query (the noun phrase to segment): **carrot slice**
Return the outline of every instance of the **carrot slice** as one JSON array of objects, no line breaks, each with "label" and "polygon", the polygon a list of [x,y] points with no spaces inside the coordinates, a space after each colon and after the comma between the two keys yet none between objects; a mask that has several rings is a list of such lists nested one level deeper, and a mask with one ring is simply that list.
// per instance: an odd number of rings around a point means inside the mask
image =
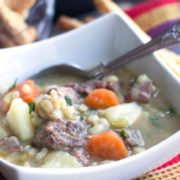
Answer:
[{"label": "carrot slice", "polygon": [[33,80],[27,80],[23,82],[19,84],[18,84],[14,90],[18,90],[20,94],[20,96],[25,102],[29,103],[33,103],[35,100],[40,94],[39,88],[38,87]]},{"label": "carrot slice", "polygon": [[102,109],[117,105],[120,103],[119,100],[119,99],[116,94],[112,91],[106,89],[100,88],[102,89],[96,89],[94,90],[85,98],[84,103],[88,106],[92,108],[98,109]]},{"label": "carrot slice", "polygon": [[95,135],[91,137],[87,145],[87,149],[90,155],[104,159],[109,160],[118,160],[124,158],[128,156],[128,151],[123,141],[114,131],[110,130],[109,130],[99,134]]}]

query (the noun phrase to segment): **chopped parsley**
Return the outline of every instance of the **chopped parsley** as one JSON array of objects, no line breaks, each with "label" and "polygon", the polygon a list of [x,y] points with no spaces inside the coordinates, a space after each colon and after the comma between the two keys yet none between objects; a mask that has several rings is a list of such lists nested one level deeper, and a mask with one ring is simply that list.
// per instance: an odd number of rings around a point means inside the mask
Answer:
[{"label": "chopped parsley", "polygon": [[159,127],[160,126],[158,122],[159,118],[158,114],[152,114],[149,118],[150,122],[151,120],[152,125],[157,126],[155,127]]},{"label": "chopped parsley", "polygon": [[170,106],[169,107],[165,114],[169,117],[171,117],[176,114],[176,112],[174,108]]},{"label": "chopped parsley", "polygon": [[123,130],[122,129],[119,133],[120,136],[124,139],[126,139],[126,132]]},{"label": "chopped parsley", "polygon": [[82,116],[80,116],[80,121],[83,121],[84,119],[84,117]]},{"label": "chopped parsley", "polygon": [[72,101],[70,97],[68,96],[63,97],[65,98],[67,104],[71,106],[72,105]]},{"label": "chopped parsley", "polygon": [[28,103],[29,107],[29,113],[33,112],[35,109],[35,103]]},{"label": "chopped parsley", "polygon": [[137,78],[131,80],[129,85],[131,86],[129,87],[132,87],[136,84],[137,80]]}]

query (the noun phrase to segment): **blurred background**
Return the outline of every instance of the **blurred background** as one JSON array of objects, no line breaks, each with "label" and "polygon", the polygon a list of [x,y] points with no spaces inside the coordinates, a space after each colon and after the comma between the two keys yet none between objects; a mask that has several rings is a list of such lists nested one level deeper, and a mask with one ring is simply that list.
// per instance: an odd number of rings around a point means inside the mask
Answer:
[{"label": "blurred background", "polygon": [[[55,2],[55,6],[56,12],[55,17],[56,19],[59,15],[64,14],[71,16],[76,16],[85,14],[92,11],[96,9],[96,5],[95,7],[93,0],[77,0],[73,2],[71,1],[73,0],[58,0]],[[116,3],[120,4],[120,6],[134,4],[138,2],[142,2],[144,0],[115,0]]]},{"label": "blurred background", "polygon": [[[109,0],[39,0],[13,0],[9,1],[5,0],[0,1],[0,21],[1,25],[0,30],[0,47],[4,48],[26,44],[36,41],[48,38],[52,36],[78,28],[85,24],[90,22],[103,15],[110,12],[117,11],[121,8],[131,18],[148,34],[152,37],[156,37],[162,32],[176,22],[180,20],[180,0]],[[172,49],[176,51],[176,52],[180,52],[179,47],[177,47]]]}]

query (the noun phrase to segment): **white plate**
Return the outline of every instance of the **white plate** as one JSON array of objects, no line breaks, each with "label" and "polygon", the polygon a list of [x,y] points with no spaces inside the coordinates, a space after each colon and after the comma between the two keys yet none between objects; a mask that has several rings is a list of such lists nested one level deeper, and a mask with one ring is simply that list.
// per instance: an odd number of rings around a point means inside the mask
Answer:
[{"label": "white plate", "polygon": [[[105,16],[81,28],[64,34],[51,39],[25,46],[6,49],[0,51],[0,84],[7,83],[12,83],[16,77],[20,81],[47,67],[66,62],[71,62],[85,68],[91,67],[96,65],[102,61],[109,61],[137,46],[148,41],[149,37],[140,30],[122,11],[117,14],[113,13]],[[48,180],[71,180],[69,179],[78,180],[82,179],[89,180],[100,180],[98,179],[109,180],[130,179],[151,170],[167,160],[174,155],[180,152],[180,130],[166,140],[140,154],[136,155],[114,163],[92,167],[72,169],[46,169],[22,167],[14,165],[3,160],[0,160],[0,168],[4,175],[10,179],[31,180],[39,179]],[[161,63],[155,55],[151,55],[145,58],[144,58],[129,65],[129,67],[138,72],[148,74],[162,90],[161,92],[167,97],[174,107],[180,112],[180,97],[178,93],[180,86],[179,80]]]}]

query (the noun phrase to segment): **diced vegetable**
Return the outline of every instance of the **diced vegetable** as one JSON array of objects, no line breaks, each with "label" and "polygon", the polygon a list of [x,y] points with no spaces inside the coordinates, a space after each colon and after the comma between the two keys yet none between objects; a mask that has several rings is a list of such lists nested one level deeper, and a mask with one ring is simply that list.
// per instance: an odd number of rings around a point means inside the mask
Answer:
[{"label": "diced vegetable", "polygon": [[159,117],[159,115],[157,113],[155,114],[150,115],[149,119],[152,125],[156,126],[154,127],[159,127],[161,125],[158,123]]},{"label": "diced vegetable", "polygon": [[123,104],[116,106],[108,108],[109,109],[102,110],[102,114],[111,124],[114,128],[122,128],[127,127],[133,124],[139,117],[141,115],[142,109],[137,103],[125,103],[127,104]]},{"label": "diced vegetable", "polygon": [[146,82],[152,82],[152,84],[153,94],[156,90],[157,92],[157,89],[154,85],[151,79],[145,74],[142,74],[138,76],[136,80],[137,85],[138,84],[142,84]]},{"label": "diced vegetable", "polygon": [[77,160],[75,157],[70,155],[69,153],[60,151],[56,151],[51,153],[45,158],[44,163],[41,167],[46,168],[65,168],[80,167],[82,166]]},{"label": "diced vegetable", "polygon": [[113,92],[109,90],[101,88],[102,89],[96,89],[94,90],[86,97],[84,101],[86,105],[92,108],[98,109],[102,109],[107,108],[109,107],[118,105],[120,102],[120,101],[116,94]]},{"label": "diced vegetable", "polygon": [[29,112],[29,108],[28,104],[24,102],[21,98],[17,98],[12,101],[10,108],[7,114],[7,119],[10,127],[14,134],[20,138],[21,140],[26,141],[27,141],[32,139],[34,135],[34,128],[31,121],[31,117]]},{"label": "diced vegetable", "polygon": [[2,105],[3,103],[2,110],[3,112],[7,112],[9,109],[10,105],[14,98],[15,99],[20,97],[20,93],[17,91],[11,91],[7,93],[3,98]]},{"label": "diced vegetable", "polygon": [[114,132],[110,130],[108,131],[106,131],[100,134],[95,135],[91,137],[87,145],[87,149],[90,155],[104,159],[113,160],[118,160],[126,157],[127,155],[128,157],[128,151],[122,139]]},{"label": "diced vegetable", "polygon": [[119,78],[116,76],[114,75],[110,75],[103,78],[103,80],[107,82],[115,82],[119,81]]},{"label": "diced vegetable", "polygon": [[63,97],[65,98],[67,104],[70,106],[72,105],[72,101],[70,97],[68,96]]},{"label": "diced vegetable", "polygon": [[145,74],[141,74],[143,75],[139,75],[136,80],[136,82],[140,84],[144,82],[151,81],[147,75]]},{"label": "diced vegetable", "polygon": [[167,111],[165,113],[167,117],[171,117],[176,114],[176,110],[171,106],[169,106]]},{"label": "diced vegetable", "polygon": [[35,103],[28,103],[29,107],[29,113],[33,112],[35,109]]},{"label": "diced vegetable", "polygon": [[20,96],[25,102],[29,103],[33,103],[35,100],[40,94],[39,88],[38,87],[33,80],[27,80],[21,83],[16,86],[15,90],[18,90],[20,94]]},{"label": "diced vegetable", "polygon": [[124,129],[122,129],[119,133],[120,136],[124,139],[126,139],[126,133]]}]

